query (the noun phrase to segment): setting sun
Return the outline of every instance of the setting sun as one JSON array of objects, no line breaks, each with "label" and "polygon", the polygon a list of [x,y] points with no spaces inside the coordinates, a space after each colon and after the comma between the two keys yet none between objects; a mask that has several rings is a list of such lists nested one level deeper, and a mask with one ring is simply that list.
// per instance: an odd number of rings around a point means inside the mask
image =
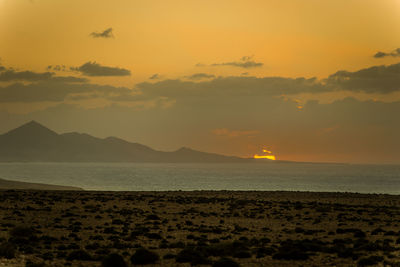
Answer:
[{"label": "setting sun", "polygon": [[272,155],[272,151],[268,150],[269,149],[264,148],[262,151],[267,154],[264,155],[260,155],[256,154],[252,157],[255,159],[263,159],[276,160],[276,156],[274,155]]}]

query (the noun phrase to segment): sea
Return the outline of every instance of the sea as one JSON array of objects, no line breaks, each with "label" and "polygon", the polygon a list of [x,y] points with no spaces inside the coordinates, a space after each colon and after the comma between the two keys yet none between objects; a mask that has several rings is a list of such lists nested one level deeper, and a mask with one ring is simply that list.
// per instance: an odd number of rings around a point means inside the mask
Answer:
[{"label": "sea", "polygon": [[275,191],[351,192],[366,193],[400,194],[400,165],[368,165],[346,164],[299,163],[272,162],[274,163],[242,163],[238,164],[226,163],[126,163],[0,163],[0,178],[17,181],[61,185],[81,187],[86,190],[117,191],[154,191],[231,190],[250,191],[254,190]]}]

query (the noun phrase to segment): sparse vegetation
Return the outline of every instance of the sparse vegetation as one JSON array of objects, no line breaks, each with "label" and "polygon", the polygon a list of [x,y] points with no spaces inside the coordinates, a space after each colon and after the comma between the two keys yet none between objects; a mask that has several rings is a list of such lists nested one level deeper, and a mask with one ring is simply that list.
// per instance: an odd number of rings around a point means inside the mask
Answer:
[{"label": "sparse vegetation", "polygon": [[215,267],[239,267],[240,265],[232,259],[228,258],[222,258],[215,262],[214,262],[212,266]]},{"label": "sparse vegetation", "polygon": [[135,265],[139,265],[152,264],[156,263],[159,259],[159,255],[154,252],[148,250],[144,248],[140,248],[136,250],[136,252],[132,255],[131,259],[131,263]]},{"label": "sparse vegetation", "polygon": [[[224,266],[246,265],[249,261],[265,266],[282,264],[305,265],[317,262],[322,254],[328,265],[346,264],[363,266],[395,263],[396,251],[400,249],[399,227],[397,214],[400,210],[400,200],[391,196],[388,206],[374,206],[374,199],[351,195],[352,204],[329,202],[322,203],[319,193],[304,194],[306,200],[299,200],[297,193],[234,193],[230,192],[154,193],[131,192],[122,194],[103,192],[45,192],[5,191],[0,194],[0,199],[14,202],[15,207],[10,208],[0,201],[0,213],[2,217],[0,237],[0,258],[15,260],[22,254],[32,266],[49,266],[56,261],[61,266],[126,266],[128,261],[133,265],[153,264],[158,266],[180,264]],[[279,196],[283,194],[294,201],[283,200]],[[332,224],[323,224],[331,220]],[[313,196],[315,201],[309,201]]]},{"label": "sparse vegetation", "polygon": [[116,253],[112,253],[105,257],[102,261],[102,267],[127,267],[127,265],[123,257],[120,255]]},{"label": "sparse vegetation", "polygon": [[7,259],[11,259],[15,257],[15,245],[9,242],[4,242],[0,244],[0,258],[3,257]]},{"label": "sparse vegetation", "polygon": [[69,261],[75,260],[82,261],[91,261],[92,259],[91,255],[84,250],[75,250],[71,252],[66,259]]}]

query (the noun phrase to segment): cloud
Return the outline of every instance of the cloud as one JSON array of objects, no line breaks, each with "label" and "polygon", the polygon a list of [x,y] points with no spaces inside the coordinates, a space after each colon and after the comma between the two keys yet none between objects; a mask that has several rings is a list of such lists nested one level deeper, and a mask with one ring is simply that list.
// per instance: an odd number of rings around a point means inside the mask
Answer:
[{"label": "cloud", "polygon": [[39,73],[30,71],[16,71],[12,69],[6,69],[8,70],[3,70],[0,74],[0,81],[6,82],[9,81],[34,81],[47,80],[51,79],[54,73],[48,72]]},{"label": "cloud", "polygon": [[374,58],[382,58],[387,56],[390,55],[384,52],[378,51],[374,56]]},{"label": "cloud", "polygon": [[84,75],[89,76],[127,76],[131,75],[131,74],[130,70],[122,68],[114,67],[103,66],[95,62],[88,62],[78,67],[70,67],[71,70],[79,72]]},{"label": "cloud", "polygon": [[114,30],[111,28],[109,28],[107,29],[102,32],[93,32],[89,35],[92,36],[94,38],[110,38],[114,37],[112,31]]},{"label": "cloud", "polygon": [[88,82],[88,79],[80,77],[68,76],[54,76],[48,81],[52,82],[67,83],[84,83]]},{"label": "cloud", "polygon": [[206,79],[215,78],[215,75],[211,74],[203,73],[196,73],[189,76],[186,76],[187,79],[193,80],[197,80]]},{"label": "cloud", "polygon": [[42,73],[31,71],[17,71],[11,68],[7,68],[0,65],[0,82],[9,82],[16,81],[33,82],[44,81],[59,82],[76,83],[80,83],[87,82],[87,79],[85,78],[70,76],[54,76],[55,72],[42,72]]},{"label": "cloud", "polygon": [[133,90],[123,87],[116,87],[108,85],[101,85],[85,83],[74,83],[74,79],[71,83],[71,77],[56,77],[56,80],[43,81],[27,84],[19,83],[15,83],[4,87],[0,87],[0,103],[15,102],[42,102],[46,101],[55,102],[60,102],[65,100],[69,96],[73,94],[87,94],[89,93],[96,94],[96,97],[110,98],[116,95],[129,95]]},{"label": "cloud", "polygon": [[154,74],[148,78],[152,80],[157,79],[160,77],[158,73]]},{"label": "cloud", "polygon": [[64,65],[50,65],[45,69],[49,70],[58,71],[66,71],[66,66]]},{"label": "cloud", "polygon": [[398,48],[393,51],[389,53],[387,53],[379,51],[374,55],[374,58],[378,58],[391,57],[400,57],[400,48]]},{"label": "cloud", "polygon": [[[214,66],[212,67],[221,66],[229,66],[238,67],[246,69],[253,68],[262,67],[264,64],[260,62],[257,62],[253,60],[253,56],[244,56],[238,61],[227,62],[217,63],[210,64],[209,66]],[[207,66],[207,65],[200,63],[199,63],[194,66],[198,67],[202,67]]]},{"label": "cloud", "polygon": [[342,70],[335,73],[331,75],[325,80],[326,84],[336,88],[338,90],[369,93],[375,93],[384,94],[391,93],[396,91],[400,91],[400,63],[386,66],[384,65],[371,67],[352,72]]},{"label": "cloud", "polygon": [[[196,73],[182,79],[155,80],[157,76],[153,75],[153,81],[140,82],[133,88],[120,87],[92,84],[85,78],[70,76],[56,76],[51,72],[38,73],[31,71],[17,71],[10,69],[0,72],[0,81],[22,81],[26,83],[16,83],[0,88],[0,102],[37,102],[50,101],[61,102],[74,95],[74,99],[80,99],[93,97],[106,99],[111,102],[126,103],[132,103],[140,101],[155,101],[161,99],[170,106],[174,105],[189,106],[199,102],[205,105],[216,103],[234,105],[231,103],[245,103],[249,108],[253,108],[258,103],[268,102],[270,99],[285,96],[292,98],[296,95],[304,93],[318,94],[327,92],[340,91],[386,94],[400,90],[400,63],[386,66],[376,66],[352,72],[348,71],[338,71],[322,81],[315,78],[303,78],[238,76],[216,77],[212,74]],[[102,66],[96,63],[89,62],[75,69],[88,76],[110,75],[125,74],[127,70]],[[304,103],[300,103],[288,101],[297,110],[301,107],[302,111],[306,108]]]},{"label": "cloud", "polygon": [[151,97],[160,96],[172,98],[197,98],[220,97],[224,98],[250,96],[259,97],[263,97],[279,96],[284,94],[315,93],[325,92],[330,90],[330,88],[321,84],[314,78],[307,79],[303,78],[262,77],[264,78],[233,76],[227,77],[218,77],[214,79],[197,82],[193,81],[186,81],[178,79],[174,80],[164,80],[153,83],[147,82],[136,84],[136,89],[143,93],[142,97]]},{"label": "cloud", "polygon": [[[177,104],[211,101],[226,103],[230,101],[238,101],[241,99],[248,99],[264,101],[273,97],[288,96],[292,97],[299,94],[309,93],[310,94],[319,94],[329,92],[338,92],[342,91],[358,93],[360,92],[370,94],[386,94],[400,91],[400,63],[386,66],[375,66],[352,72],[348,71],[339,71],[322,80],[301,77],[297,78],[277,77],[232,76],[211,78],[207,79],[192,79],[188,80],[182,79],[171,79],[152,82],[143,82],[135,85],[136,90],[142,94],[131,96],[132,100],[136,98],[147,99],[162,97],[177,101]],[[297,109],[304,109],[304,103],[295,102],[294,104]],[[198,78],[207,77],[206,74],[196,74],[194,77]]]},{"label": "cloud", "polygon": [[261,131],[253,130],[230,130],[226,128],[218,128],[211,131],[214,135],[225,137],[231,137],[229,138],[236,137],[244,137],[242,136],[249,137],[254,137],[254,136],[259,134],[260,132]]}]

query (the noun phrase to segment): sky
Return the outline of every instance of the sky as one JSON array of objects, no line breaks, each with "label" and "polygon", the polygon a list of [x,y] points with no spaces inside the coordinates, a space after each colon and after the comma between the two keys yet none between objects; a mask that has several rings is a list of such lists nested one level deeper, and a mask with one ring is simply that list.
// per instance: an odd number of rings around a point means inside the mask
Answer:
[{"label": "sky", "polygon": [[197,150],[250,158],[268,148],[279,160],[362,163],[400,163],[400,0],[394,0],[242,0],[195,1],[131,0],[0,0],[0,134],[31,120],[35,120],[58,132],[84,132],[102,138],[113,136],[144,144],[158,150],[171,151],[184,147],[189,147]]}]

